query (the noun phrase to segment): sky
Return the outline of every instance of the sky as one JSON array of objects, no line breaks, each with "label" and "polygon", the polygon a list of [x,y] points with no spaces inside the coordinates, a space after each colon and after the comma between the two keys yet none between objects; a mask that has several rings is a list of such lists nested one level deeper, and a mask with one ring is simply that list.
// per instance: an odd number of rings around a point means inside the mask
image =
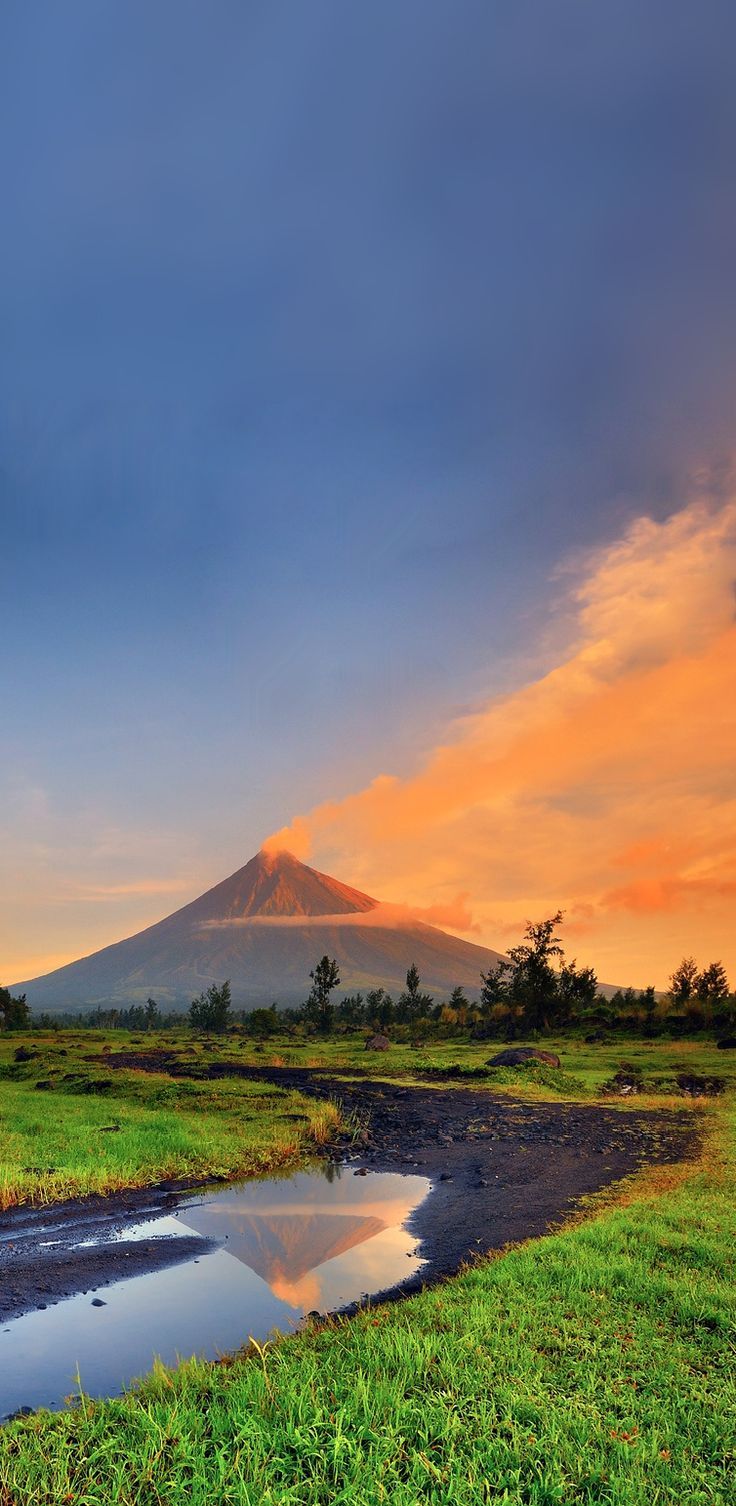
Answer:
[{"label": "sky", "polygon": [[735,10],[719,0],[590,5],[583,0],[404,0],[398,5],[142,2],[7,0],[0,17],[0,155],[5,211],[0,253],[0,552],[6,605],[0,642],[0,977],[7,982],[46,971],[150,924],[240,866],[273,834],[325,871],[492,947],[510,945],[526,922],[564,907],[569,949],[608,980],[662,986],[684,952],[736,968],[734,396],[736,392]]}]

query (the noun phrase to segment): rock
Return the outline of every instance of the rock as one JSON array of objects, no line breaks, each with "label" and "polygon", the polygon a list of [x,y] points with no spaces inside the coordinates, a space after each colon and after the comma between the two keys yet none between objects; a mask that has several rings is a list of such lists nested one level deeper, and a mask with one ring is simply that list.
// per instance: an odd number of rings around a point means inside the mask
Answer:
[{"label": "rock", "polygon": [[379,1032],[367,1038],[364,1050],[381,1051],[389,1050],[392,1042],[384,1035]]},{"label": "rock", "polygon": [[25,1047],[21,1046],[14,1052],[14,1061],[17,1063],[24,1063],[32,1060],[37,1053],[36,1052]]},{"label": "rock", "polygon": [[92,1299],[91,1305],[98,1308],[103,1307],[107,1305],[104,1300],[96,1297]]},{"label": "rock", "polygon": [[613,1078],[603,1084],[600,1091],[605,1095],[611,1095],[626,1096],[633,1093],[638,1093],[644,1090],[644,1085],[640,1069],[631,1066],[618,1071]]},{"label": "rock", "polygon": [[536,1048],[520,1048],[506,1048],[485,1063],[486,1067],[507,1066],[517,1066],[529,1061],[537,1060],[553,1067],[560,1067],[561,1063],[559,1057],[551,1052]]},{"label": "rock", "polygon": [[53,1089],[53,1084],[51,1080],[38,1080],[35,1084],[35,1089],[39,1091],[47,1091]]},{"label": "rock", "polygon": [[718,1096],[725,1090],[725,1080],[715,1076],[704,1076],[694,1073],[681,1073],[676,1077],[677,1084],[682,1092],[691,1096]]},{"label": "rock", "polygon": [[644,1085],[636,1071],[630,1072],[617,1072],[616,1077],[612,1077],[606,1083],[602,1083],[601,1092],[610,1095],[615,1092],[620,1096],[625,1096],[629,1093],[641,1093]]},{"label": "rock", "polygon": [[453,1181],[453,1175],[447,1172],[442,1172],[439,1179],[442,1183],[443,1182]]},{"label": "rock", "polygon": [[[736,1049],[736,1036],[729,1036],[722,1039],[717,1042],[717,1049],[722,1050]],[[18,1059],[16,1053],[16,1060]]]}]

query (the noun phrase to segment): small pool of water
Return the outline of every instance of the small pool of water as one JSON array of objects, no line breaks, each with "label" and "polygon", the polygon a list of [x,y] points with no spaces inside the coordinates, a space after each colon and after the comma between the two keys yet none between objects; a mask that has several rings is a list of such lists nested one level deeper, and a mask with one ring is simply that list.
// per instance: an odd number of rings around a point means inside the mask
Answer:
[{"label": "small pool of water", "polygon": [[[200,1235],[218,1244],[184,1263],[117,1282],[5,1323],[0,1331],[0,1420],[21,1407],[59,1407],[80,1388],[93,1397],[113,1395],[150,1370],[156,1356],[170,1366],[192,1355],[211,1358],[275,1331],[292,1331],[309,1311],[327,1312],[396,1285],[419,1270],[423,1264],[406,1222],[431,1189],[425,1177],[385,1173],[356,1176],[352,1168],[327,1167],[286,1179],[257,1181],[201,1193],[179,1204],[175,1214],[156,1215],[111,1238]],[[105,1306],[93,1306],[96,1296]]]}]

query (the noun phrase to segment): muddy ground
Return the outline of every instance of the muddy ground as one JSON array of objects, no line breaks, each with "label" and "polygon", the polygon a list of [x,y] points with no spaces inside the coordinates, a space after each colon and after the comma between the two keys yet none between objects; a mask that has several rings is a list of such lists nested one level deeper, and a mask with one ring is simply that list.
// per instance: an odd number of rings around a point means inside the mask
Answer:
[{"label": "muddy ground", "polygon": [[[642,1167],[681,1160],[696,1153],[697,1143],[693,1118],[685,1113],[628,1110],[574,1104],[523,1102],[482,1089],[412,1087],[362,1078],[348,1082],[305,1068],[261,1068],[214,1062],[206,1070],[207,1077],[240,1076],[338,1101],[351,1119],[351,1133],[324,1153],[351,1163],[356,1174],[384,1171],[416,1172],[433,1180],[434,1192],[414,1214],[411,1226],[427,1264],[420,1275],[392,1293],[396,1297],[456,1271],[463,1262],[517,1241],[540,1235],[569,1214],[579,1200]],[[20,1208],[0,1215],[0,1321],[75,1294],[205,1253],[210,1244],[198,1238],[125,1241],[125,1229],[153,1214],[173,1211],[189,1182],[72,1201],[39,1210]],[[107,1069],[130,1066],[186,1077],[192,1070],[172,1053],[120,1053],[103,1058]]]}]

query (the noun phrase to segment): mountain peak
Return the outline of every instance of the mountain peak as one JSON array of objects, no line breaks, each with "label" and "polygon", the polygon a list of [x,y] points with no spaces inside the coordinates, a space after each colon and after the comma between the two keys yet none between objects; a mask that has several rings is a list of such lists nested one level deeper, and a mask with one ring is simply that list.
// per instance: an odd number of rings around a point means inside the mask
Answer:
[{"label": "mountain peak", "polygon": [[366,912],[375,908],[378,901],[303,863],[287,850],[274,852],[261,849],[246,865],[188,907],[189,914],[197,921],[243,919],[256,916],[316,916]]},{"label": "mountain peak", "polygon": [[250,862],[269,872],[289,870],[296,871],[306,866],[292,853],[286,848],[277,849],[262,847]]},{"label": "mountain peak", "polygon": [[11,985],[14,991],[27,992],[32,1009],[128,1004],[154,997],[178,1008],[211,983],[231,979],[235,1006],[263,1004],[277,998],[284,1004],[303,1000],[309,973],[324,952],[337,959],[344,989],[361,990],[381,986],[400,992],[410,963],[416,963],[425,986],[446,996],[457,983],[477,994],[479,974],[500,959],[500,954],[425,925],[391,922],[390,911],[373,915],[371,925],[362,924],[365,913],[376,911],[379,901],[301,862],[290,851],[260,851],[238,871],[190,903],[141,932],[38,978]]}]

